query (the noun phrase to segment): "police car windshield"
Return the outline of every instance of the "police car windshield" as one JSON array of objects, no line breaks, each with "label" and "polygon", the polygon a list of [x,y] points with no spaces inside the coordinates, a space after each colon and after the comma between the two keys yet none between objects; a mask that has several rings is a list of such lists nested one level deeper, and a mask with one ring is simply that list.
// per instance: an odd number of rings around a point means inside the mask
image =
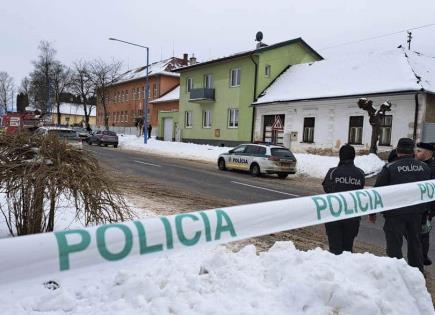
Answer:
[{"label": "police car windshield", "polygon": [[288,149],[282,148],[271,148],[271,152],[272,156],[287,158],[294,158],[293,154]]}]

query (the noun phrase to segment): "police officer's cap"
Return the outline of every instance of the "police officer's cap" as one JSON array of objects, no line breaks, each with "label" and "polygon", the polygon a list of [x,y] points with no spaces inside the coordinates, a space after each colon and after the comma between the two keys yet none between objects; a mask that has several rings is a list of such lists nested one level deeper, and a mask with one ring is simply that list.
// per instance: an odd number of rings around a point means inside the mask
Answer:
[{"label": "police officer's cap", "polygon": [[431,143],[420,142],[415,145],[419,148],[426,149],[424,150],[434,151],[434,149],[435,149],[433,144]]},{"label": "police officer's cap", "polygon": [[397,145],[397,153],[402,154],[410,154],[414,153],[415,142],[412,139],[408,138],[400,138]]}]

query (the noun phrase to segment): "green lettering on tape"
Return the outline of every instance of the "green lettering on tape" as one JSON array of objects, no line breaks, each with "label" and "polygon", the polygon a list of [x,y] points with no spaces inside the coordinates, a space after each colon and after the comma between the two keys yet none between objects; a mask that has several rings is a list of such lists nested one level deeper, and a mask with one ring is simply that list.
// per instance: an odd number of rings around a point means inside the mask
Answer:
[{"label": "green lettering on tape", "polygon": [[180,242],[186,246],[192,246],[196,244],[199,240],[201,236],[201,232],[197,231],[191,239],[189,239],[185,236],[182,223],[182,220],[188,218],[194,221],[198,221],[199,220],[195,215],[191,214],[180,214],[175,216],[175,223],[178,239],[179,237]]},{"label": "green lettering on tape", "polygon": [[[91,241],[91,236],[86,230],[82,230],[76,229],[77,230],[62,231],[54,232],[57,241],[59,253],[59,261],[60,267],[59,265],[61,271],[68,270],[70,269],[70,264],[69,255],[72,253],[79,252],[85,250],[89,245]],[[75,234],[80,236],[81,240],[77,243],[73,244],[69,244],[66,236]]]},{"label": "green lettering on tape", "polygon": [[[237,236],[232,222],[229,216],[224,210],[220,209],[216,210],[217,222],[215,237],[215,240],[219,240],[221,238],[221,234],[224,232],[229,232],[232,237],[233,237]],[[223,221],[225,221],[227,225],[223,225]]]},{"label": "green lettering on tape", "polygon": [[163,246],[162,244],[158,244],[150,246],[147,243],[147,239],[145,229],[143,225],[140,221],[133,221],[134,225],[135,225],[138,232],[139,241],[140,249],[140,255],[144,254],[156,252],[161,251],[163,250]]},{"label": "green lettering on tape", "polygon": [[[132,248],[133,244],[133,238],[131,230],[127,226],[120,224],[110,224],[108,225],[103,225],[97,228],[96,235],[97,243],[97,247],[99,252],[102,257],[109,261],[114,261],[122,259],[126,257],[130,252]],[[117,229],[121,230],[124,236],[124,246],[121,251],[117,253],[113,253],[109,251],[106,245],[106,231],[110,229]]]},{"label": "green lettering on tape", "polygon": [[317,219],[320,220],[321,220],[321,211],[325,210],[327,207],[327,202],[323,197],[317,196],[313,196],[312,199],[316,206],[317,215]]}]

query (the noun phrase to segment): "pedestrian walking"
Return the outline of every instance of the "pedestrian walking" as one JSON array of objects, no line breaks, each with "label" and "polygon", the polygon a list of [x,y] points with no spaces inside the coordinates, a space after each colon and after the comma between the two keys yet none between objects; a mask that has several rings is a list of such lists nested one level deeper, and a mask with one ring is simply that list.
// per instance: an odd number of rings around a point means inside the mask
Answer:
[{"label": "pedestrian walking", "polygon": [[[329,170],[322,184],[326,193],[331,193],[362,189],[365,184],[365,176],[363,171],[354,165],[355,151],[351,145],[347,144],[340,148],[339,154],[340,160],[338,166],[330,169]],[[329,245],[329,251],[334,254],[338,255],[345,251],[353,252],[353,242],[358,233],[361,218],[357,217],[333,222],[326,223],[325,227]]]},{"label": "pedestrian walking", "polygon": [[[430,203],[429,208],[422,216],[422,230],[420,235],[421,243],[422,243],[423,261],[424,265],[431,265],[432,262],[428,255],[429,248],[430,232],[432,228],[431,222],[432,218],[435,214],[435,202]],[[435,147],[430,143],[419,142],[421,143],[417,143],[417,146],[415,154],[416,159],[422,161],[428,165],[431,170],[431,179],[435,179],[435,164],[434,153]]]},{"label": "pedestrian walking", "polygon": [[152,126],[150,123],[148,126],[148,139],[150,139],[151,138]]},{"label": "pedestrian walking", "polygon": [[[420,239],[421,225],[422,215],[427,211],[427,206],[421,205],[417,205],[404,207],[384,212],[385,221],[383,229],[385,234],[387,255],[392,258],[403,258],[402,250],[403,238],[407,236],[408,252],[408,265],[416,267],[423,273],[423,260],[422,247]],[[425,163],[417,160],[413,157],[415,144],[413,140],[408,138],[401,138],[398,143],[396,150],[397,154],[397,158],[392,162],[385,165],[376,180],[375,187],[407,183],[421,181],[430,179],[430,169]],[[368,216],[371,223],[375,223],[376,219],[376,213]]]}]

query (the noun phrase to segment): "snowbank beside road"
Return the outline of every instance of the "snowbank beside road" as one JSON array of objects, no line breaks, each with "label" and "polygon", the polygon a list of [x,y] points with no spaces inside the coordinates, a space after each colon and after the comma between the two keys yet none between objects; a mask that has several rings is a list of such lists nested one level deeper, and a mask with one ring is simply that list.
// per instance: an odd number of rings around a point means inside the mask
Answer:
[{"label": "snowbank beside road", "polygon": [[[230,252],[221,247],[213,250],[191,250],[169,256],[151,257],[147,259],[128,261],[119,265],[103,265],[64,274],[54,279],[45,279],[31,283],[15,284],[11,287],[0,287],[0,302],[2,313],[9,314],[113,314],[393,314],[433,314],[434,310],[430,296],[426,289],[424,278],[417,269],[409,267],[405,261],[374,256],[370,254],[345,254],[336,256],[320,249],[304,252],[295,249],[292,243],[277,243],[272,249],[257,256],[254,246],[248,246],[237,253]],[[61,287],[53,292],[41,284],[45,280],[57,280]]]},{"label": "snowbank beside road", "polygon": [[[143,142],[143,138],[139,138],[133,135],[124,135],[119,137],[120,141],[120,148],[125,149],[164,155],[172,157],[176,157],[195,160],[199,160],[216,163],[219,154],[227,152],[232,148],[229,147],[219,147],[208,145],[201,145],[190,143],[172,142],[168,142],[150,139],[146,145]],[[298,161],[297,170],[298,174],[312,177],[323,178],[326,174],[329,168],[337,166],[339,160],[338,157],[322,156],[310,154],[295,154]],[[371,154],[370,155],[358,156],[355,161],[356,165],[362,169],[367,174],[373,174],[379,172],[385,163],[375,155]]]}]

